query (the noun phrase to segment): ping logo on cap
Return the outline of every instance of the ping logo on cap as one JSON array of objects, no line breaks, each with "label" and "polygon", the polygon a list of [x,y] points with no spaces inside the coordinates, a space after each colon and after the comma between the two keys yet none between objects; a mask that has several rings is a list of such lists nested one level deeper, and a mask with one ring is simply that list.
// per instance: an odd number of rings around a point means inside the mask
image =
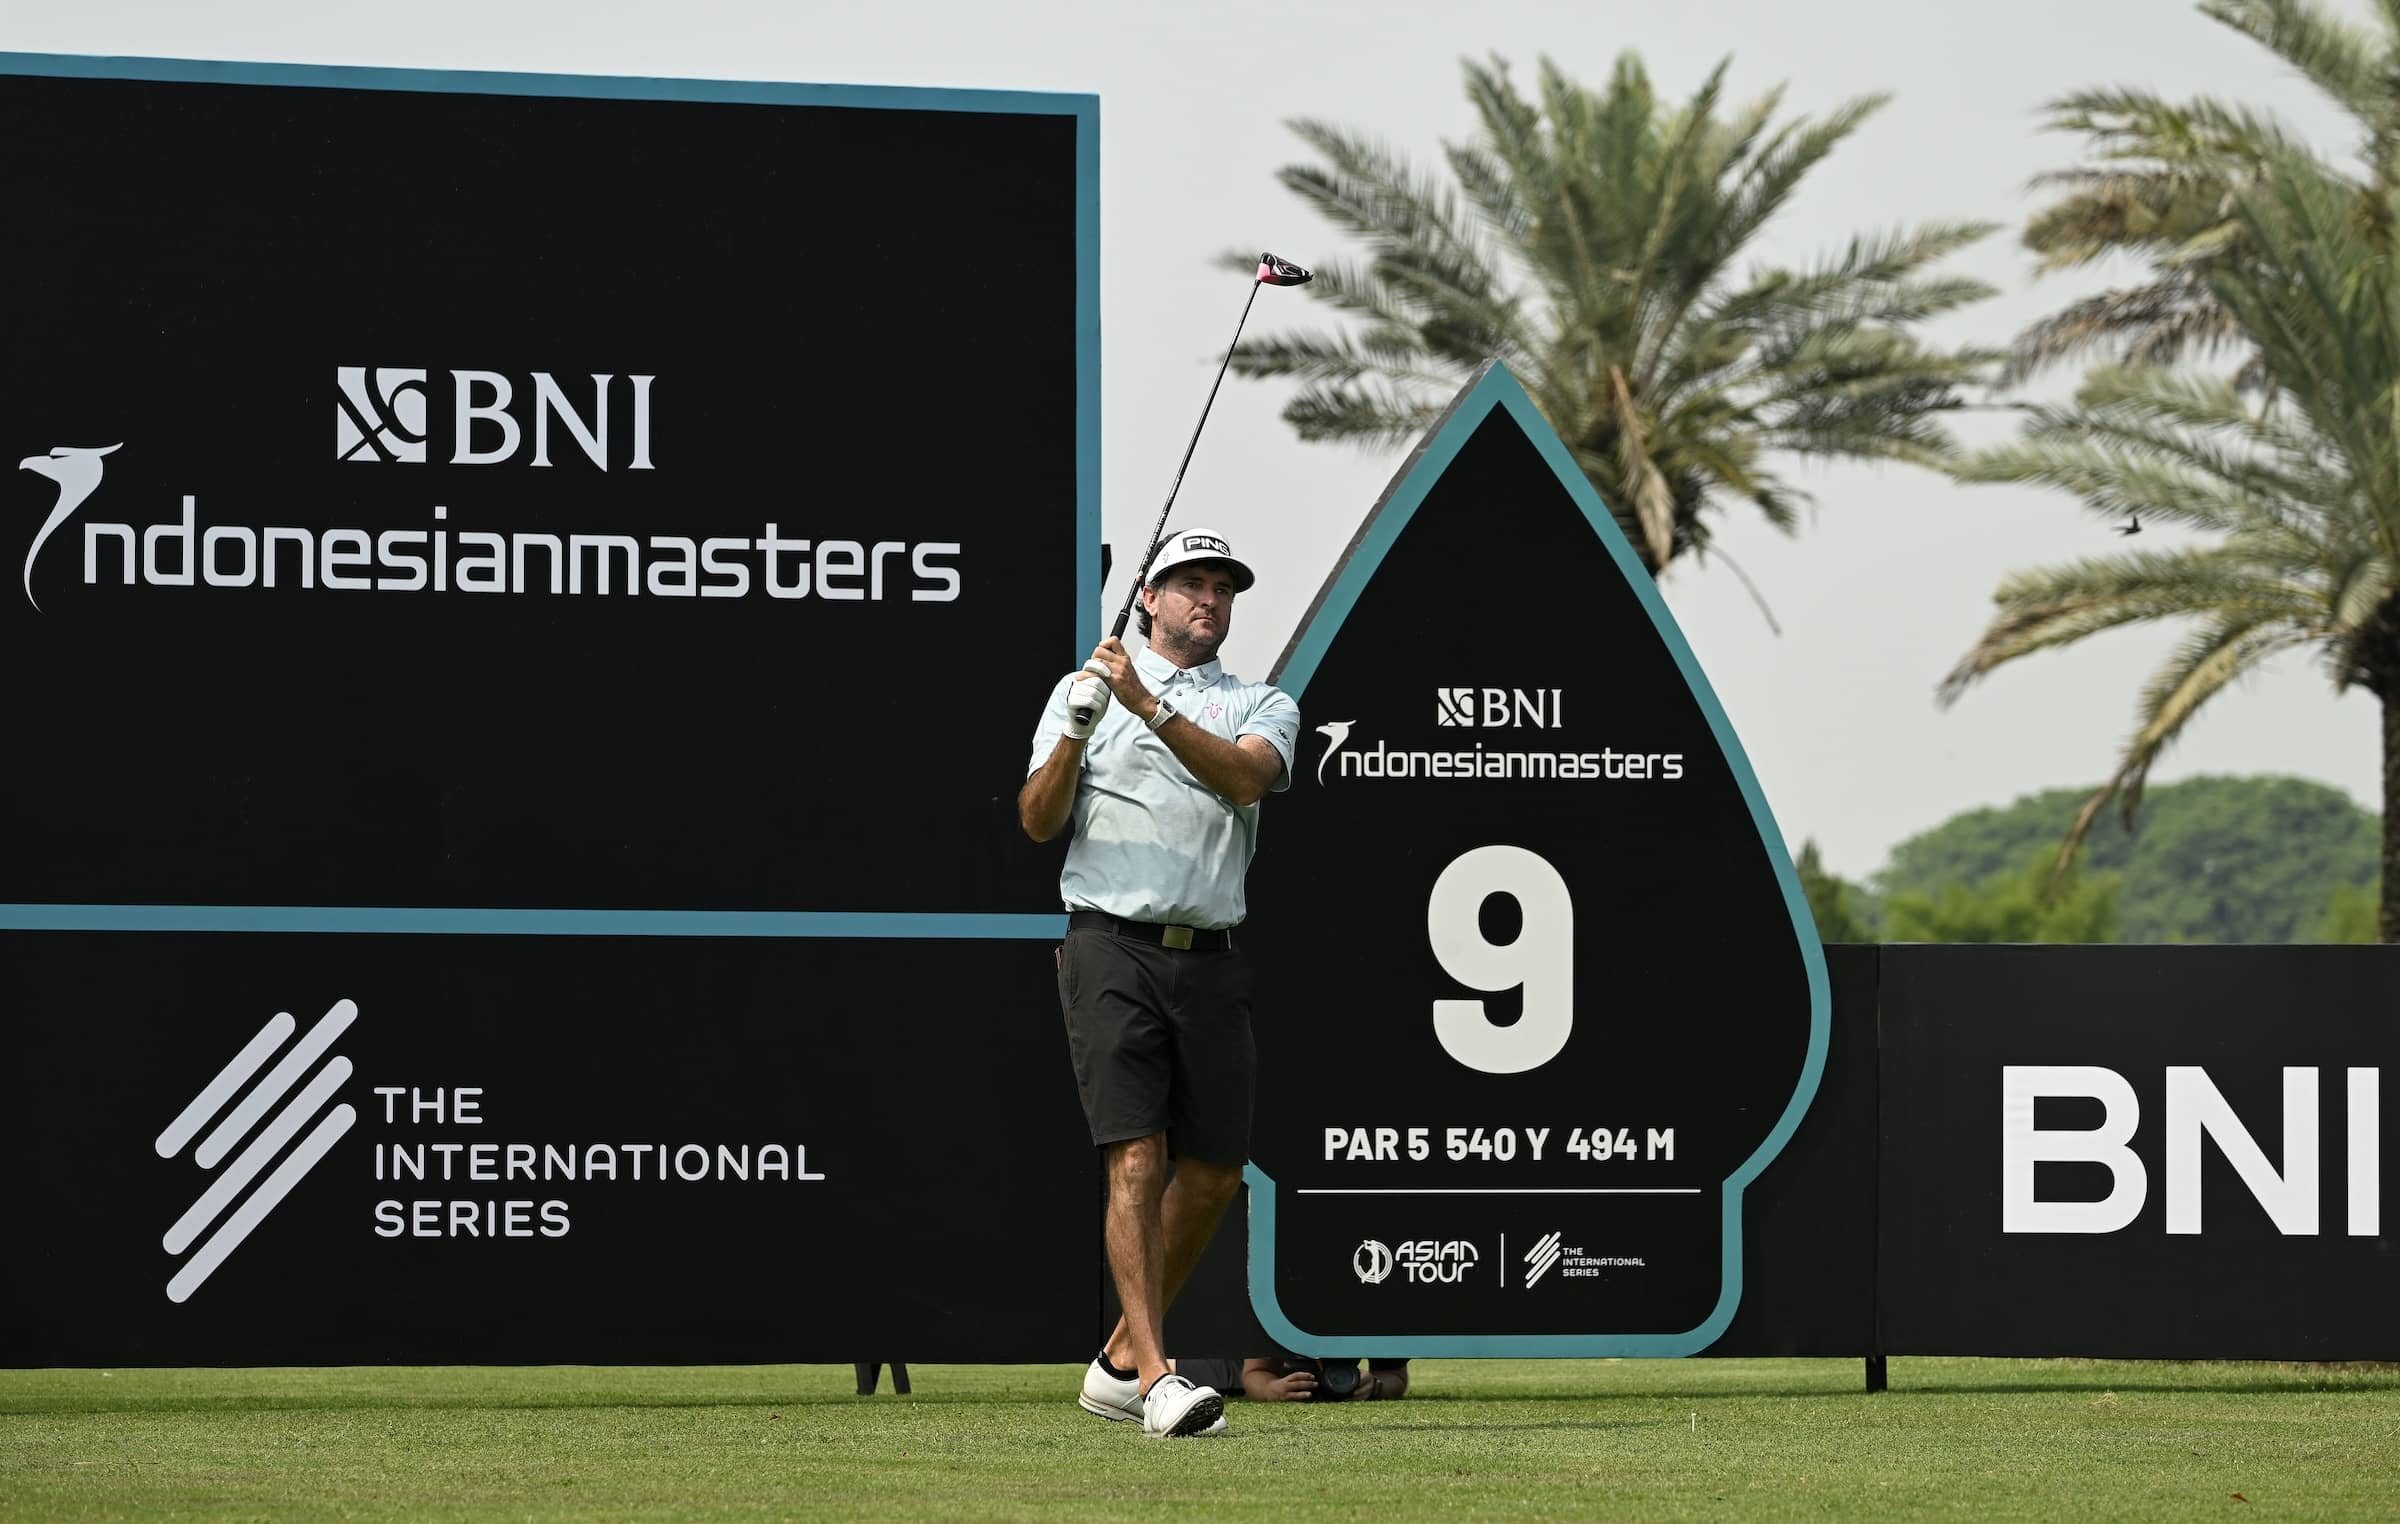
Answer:
[{"label": "ping logo on cap", "polygon": [[1230,546],[1223,540],[1209,535],[1187,534],[1182,537],[1182,550],[1187,553],[1197,551],[1211,551],[1230,556]]}]

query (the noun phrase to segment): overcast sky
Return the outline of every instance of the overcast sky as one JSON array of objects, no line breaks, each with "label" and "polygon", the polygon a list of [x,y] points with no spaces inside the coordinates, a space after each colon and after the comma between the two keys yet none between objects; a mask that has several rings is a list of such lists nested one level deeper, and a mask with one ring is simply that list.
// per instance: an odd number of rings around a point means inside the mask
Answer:
[{"label": "overcast sky", "polygon": [[[803,3],[433,0],[374,7],[314,0],[0,0],[0,49],[437,68],[496,69],[1096,92],[1101,100],[1105,535],[1121,549],[1147,533],[1246,287],[1211,264],[1220,249],[1267,247],[1305,264],[1352,252],[1272,179],[1303,154],[1282,122],[1312,115],[1376,133],[1423,160],[1473,127],[1458,81],[1461,56],[1497,53],[1530,69],[1541,53],[1595,85],[1621,49],[1643,54],[1662,93],[1680,99],[1728,52],[1737,99],[1788,82],[1787,109],[1816,114],[1857,93],[1891,91],[1897,98],[1812,177],[1757,252],[1763,261],[1803,263],[1861,231],[1932,219],[1997,220],[2005,228],[1955,264],[2004,291],[1950,324],[1944,337],[1997,342],[2091,283],[2035,281],[2015,240],[2032,174],[2069,161],[2074,144],[2035,131],[2038,103],[2086,84],[2129,84],[2263,102],[2333,149],[2345,146],[2330,115],[2258,50],[2173,0],[2026,0],[1997,8],[1892,0],[1686,0],[1675,4],[1289,0]],[[1665,579],[1668,601],[1736,725],[1792,849],[1814,836],[1837,872],[1871,874],[1894,843],[1960,809],[2104,777],[2128,731],[2139,684],[2175,639],[2172,631],[2125,632],[2008,669],[1947,713],[1933,707],[1934,684],[1982,627],[1997,579],[2016,566],[2108,551],[2120,543],[2058,493],[1957,487],[1918,470],[1799,470],[1821,506],[1792,541],[1737,513],[1721,525],[1721,544],[1757,581],[1785,631],[1777,639],[1724,566],[1679,567]],[[1227,662],[1262,677],[1399,457],[1299,442],[1279,419],[1281,389],[1229,381],[1183,488],[1176,520],[1220,528],[1261,577],[1238,611]],[[2377,715],[2365,694],[2337,698],[2316,664],[2290,655],[2215,704],[2153,775],[2159,783],[2201,772],[2288,773],[2323,780],[2376,807]],[[1325,321],[1300,293],[1265,293],[1251,332]],[[944,388],[1008,385],[1004,357],[961,355]],[[1027,674],[1029,706],[1051,675]]]}]

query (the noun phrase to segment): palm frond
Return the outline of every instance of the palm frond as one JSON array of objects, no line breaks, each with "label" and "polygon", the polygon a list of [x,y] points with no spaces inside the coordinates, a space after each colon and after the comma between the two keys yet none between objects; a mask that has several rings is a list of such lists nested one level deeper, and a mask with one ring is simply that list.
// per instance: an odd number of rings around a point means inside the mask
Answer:
[{"label": "palm frond", "polygon": [[1282,183],[1357,244],[1352,257],[1322,262],[1310,293],[1344,320],[1340,328],[1250,344],[1231,362],[1243,375],[1301,382],[1284,415],[1305,439],[1375,444],[1403,441],[1434,416],[1446,390],[1489,357],[1505,359],[1654,569],[1710,543],[1712,517],[1746,503],[1779,529],[1795,526],[1805,497],[1766,469],[1774,452],[1942,465],[1955,451],[1942,417],[1993,365],[1986,351],[1937,349],[1920,337],[1923,327],[1991,293],[1986,284],[1941,268],[1989,227],[1948,221],[1863,234],[1803,269],[1736,276],[1734,266],[1813,169],[1882,105],[1881,96],[1856,99],[1819,118],[1780,118],[1780,91],[1741,107],[1727,103],[1722,63],[1679,100],[1663,99],[1637,55],[1625,53],[1597,89],[1583,86],[1547,57],[1523,88],[1500,58],[1466,61],[1463,81],[1480,129],[1425,172],[1370,135],[1311,119],[1291,124],[1311,158],[1278,172]]},{"label": "palm frond", "polygon": [[1345,442],[1368,446],[1395,444],[1415,438],[1437,418],[1449,399],[1446,395],[1426,396],[1404,387],[1387,383],[1366,382],[1349,385],[1317,385],[1306,388],[1285,406],[1282,415],[1303,440]]},{"label": "palm frond", "polygon": [[2249,565],[2243,557],[2216,547],[2181,551],[2134,553],[2083,560],[2011,574],[1994,594],[1999,613],[1937,688],[1937,703],[1948,708],[1975,682],[2000,667],[2035,652],[2071,644],[2107,630],[2159,620],[2236,615],[2255,621],[2275,620],[2294,633],[2316,632],[2322,596],[2314,589]]},{"label": "palm frond", "polygon": [[2255,40],[2285,60],[2355,118],[2371,127],[2390,120],[2394,103],[2392,81],[2385,61],[2390,49],[2390,36],[2379,37],[2306,0],[2203,0],[2201,13]]}]

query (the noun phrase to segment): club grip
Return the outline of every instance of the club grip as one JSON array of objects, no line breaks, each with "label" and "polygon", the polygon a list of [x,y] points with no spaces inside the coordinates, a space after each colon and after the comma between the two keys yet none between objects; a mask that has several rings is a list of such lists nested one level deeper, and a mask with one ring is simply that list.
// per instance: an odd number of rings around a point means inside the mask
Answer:
[{"label": "club grip", "polygon": [[[1121,641],[1131,621],[1134,605],[1143,585],[1138,576],[1132,585],[1125,603],[1117,616],[1110,632],[1111,637]],[[1070,710],[1073,721],[1079,727],[1087,726],[1092,722],[1091,706],[1075,705]],[[1151,554],[1156,554],[1154,545]]]}]

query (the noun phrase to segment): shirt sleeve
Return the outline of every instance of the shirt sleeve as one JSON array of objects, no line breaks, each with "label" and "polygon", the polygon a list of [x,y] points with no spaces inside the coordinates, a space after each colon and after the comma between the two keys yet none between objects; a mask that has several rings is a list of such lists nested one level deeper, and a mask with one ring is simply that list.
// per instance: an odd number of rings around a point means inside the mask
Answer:
[{"label": "shirt sleeve", "polygon": [[1068,693],[1076,674],[1069,674],[1059,680],[1052,693],[1033,737],[1031,754],[1026,770],[1027,777],[1040,770],[1050,758],[1060,737],[1064,734],[1068,718]]},{"label": "shirt sleeve", "polygon": [[1235,738],[1256,734],[1268,740],[1282,760],[1283,769],[1269,791],[1278,792],[1289,790],[1301,718],[1296,702],[1278,688],[1263,687],[1263,696],[1242,724]]}]

